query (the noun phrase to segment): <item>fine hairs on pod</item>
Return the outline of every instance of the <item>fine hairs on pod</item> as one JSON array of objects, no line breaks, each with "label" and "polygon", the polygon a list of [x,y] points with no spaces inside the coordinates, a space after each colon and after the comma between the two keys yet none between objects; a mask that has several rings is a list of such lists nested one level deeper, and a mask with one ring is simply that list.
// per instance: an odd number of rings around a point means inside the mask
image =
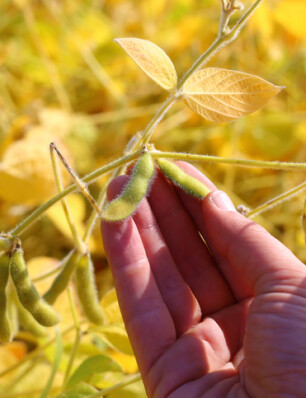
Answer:
[{"label": "fine hairs on pod", "polygon": [[23,251],[18,243],[12,253],[10,261],[10,271],[17,293],[20,302],[26,310],[30,312],[36,321],[43,326],[55,326],[60,320],[59,315],[55,311],[46,301],[42,299],[34,286],[28,273],[23,255]]},{"label": "fine hairs on pod", "polygon": [[9,342],[12,338],[12,334],[10,322],[8,315],[7,296],[6,289],[9,277],[9,273],[10,257],[8,253],[4,253],[0,258],[0,342]]},{"label": "fine hairs on pod", "polygon": [[86,253],[80,257],[76,269],[75,279],[76,285],[77,294],[84,313],[88,320],[95,324],[104,324],[104,318],[102,310],[100,306],[95,283],[94,269],[90,254]]},{"label": "fine hairs on pod", "polygon": [[197,198],[202,199],[211,191],[210,189],[197,179],[186,173],[178,166],[174,163],[170,161],[163,159],[158,159],[158,164],[161,171],[165,176],[167,178],[179,187],[189,194]]},{"label": "fine hairs on pod", "polygon": [[131,175],[121,194],[116,198],[110,202],[108,202],[104,208],[102,215],[102,219],[106,221],[113,222],[120,221],[132,215],[140,202],[147,193],[155,172],[155,166],[153,158],[149,152],[145,152],[139,159],[134,167]]}]

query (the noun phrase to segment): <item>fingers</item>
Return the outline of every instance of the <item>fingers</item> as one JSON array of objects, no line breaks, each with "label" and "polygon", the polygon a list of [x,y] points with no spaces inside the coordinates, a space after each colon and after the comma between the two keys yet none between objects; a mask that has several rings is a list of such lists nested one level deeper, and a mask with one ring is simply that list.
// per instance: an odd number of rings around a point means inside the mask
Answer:
[{"label": "fingers", "polygon": [[220,259],[222,270],[237,296],[238,295],[260,294],[272,290],[279,284],[291,284],[296,285],[297,281],[305,277],[305,266],[292,254],[290,250],[269,234],[265,229],[236,212],[229,198],[222,191],[215,191],[207,196],[203,203],[203,218],[205,222],[203,228],[203,234],[214,254]]},{"label": "fingers", "polygon": [[[183,279],[174,262],[157,224],[153,213],[147,200],[143,199],[137,208],[137,212],[133,215],[133,219],[137,228],[145,250],[153,275],[166,305],[172,317],[178,335],[184,332],[199,322],[202,316],[200,307],[190,288]],[[127,176],[122,176],[111,182],[108,192],[109,198],[114,198],[119,194],[128,178]]]},{"label": "fingers", "polygon": [[174,391],[186,383],[200,379],[205,375],[210,374],[221,369],[229,363],[237,352],[242,346],[244,333],[246,316],[249,302],[245,301],[222,310],[213,317],[208,317],[202,322],[180,337],[158,360],[148,374],[147,385],[149,396],[168,396],[171,391]]},{"label": "fingers", "polygon": [[[149,201],[159,227],[179,271],[193,292],[201,307],[203,316],[206,316],[232,303],[234,299],[229,287],[216,266],[214,261],[198,232],[198,229],[183,205],[176,192],[160,174],[155,180],[150,192]],[[199,211],[201,215],[200,201],[195,200],[195,204],[199,207]]]},{"label": "fingers", "polygon": [[182,334],[200,321],[202,315],[200,307],[188,284],[184,280],[177,267],[164,240],[148,201],[145,198],[139,205],[136,213],[133,217],[135,223],[137,227],[143,243],[155,280],[174,322],[178,335]]},{"label": "fingers", "polygon": [[137,228],[132,218],[116,223],[101,222],[101,227],[104,246],[108,257],[111,268],[120,306],[125,324],[136,356],[140,365],[140,370],[144,374],[149,370],[152,365],[165,349],[175,341],[176,337],[176,330],[170,314],[166,306],[156,283],[141,239]]}]

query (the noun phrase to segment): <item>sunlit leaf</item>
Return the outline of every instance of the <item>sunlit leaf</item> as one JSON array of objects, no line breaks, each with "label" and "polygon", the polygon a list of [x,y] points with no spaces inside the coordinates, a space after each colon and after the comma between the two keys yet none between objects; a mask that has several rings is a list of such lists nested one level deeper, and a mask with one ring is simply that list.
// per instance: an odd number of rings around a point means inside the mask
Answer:
[{"label": "sunlit leaf", "polygon": [[119,323],[120,324],[115,324],[96,327],[95,330],[98,331],[100,337],[108,344],[112,347],[121,352],[129,355],[133,355],[133,351],[126,332],[125,328],[123,324]]},{"label": "sunlit leaf", "polygon": [[100,303],[102,307],[106,322],[106,323],[110,324],[123,323],[123,321],[119,307],[119,304],[118,304],[116,292],[114,288],[113,288],[107,292],[103,297],[100,302]]},{"label": "sunlit leaf", "polygon": [[99,391],[92,386],[86,383],[82,382],[79,382],[74,388],[59,395],[55,398],[84,398],[89,396],[89,397],[96,393]]},{"label": "sunlit leaf", "polygon": [[119,363],[123,370],[126,374],[133,374],[137,372],[138,368],[136,360],[134,356],[132,355],[125,354],[121,352],[114,350],[108,350],[108,355],[112,358],[118,363]]},{"label": "sunlit leaf", "polygon": [[186,101],[190,108],[203,117],[214,122],[227,122],[251,113],[257,110],[267,102],[283,88],[276,86],[256,76],[241,72],[217,68],[205,68],[192,75],[184,84],[183,91]]},{"label": "sunlit leaf", "polygon": [[172,90],[177,85],[177,75],[173,64],[168,56],[160,47],[149,41],[136,38],[121,38],[116,40],[128,54],[147,75],[163,88],[167,90]]},{"label": "sunlit leaf", "polygon": [[147,396],[145,391],[144,386],[142,381],[138,381],[126,386],[126,387],[117,390],[113,392],[110,396],[110,398],[144,398]]},{"label": "sunlit leaf", "polygon": [[[85,202],[82,196],[78,195],[69,195],[67,200],[72,217],[76,228],[80,235],[82,235],[85,229],[83,224],[83,220],[85,216],[86,208]],[[65,216],[65,214],[60,202],[58,202],[47,211],[46,214],[62,234],[73,242],[73,237]]]},{"label": "sunlit leaf", "polygon": [[102,373],[110,371],[121,372],[122,370],[120,366],[109,357],[104,355],[95,355],[97,356],[92,356],[83,361],[79,366],[74,372],[70,378],[67,385],[67,389],[70,389],[77,384],[81,382],[90,382],[94,375],[98,373]]},{"label": "sunlit leaf", "polygon": [[[33,129],[22,139],[17,141],[10,145],[4,153],[0,165],[0,198],[10,203],[35,205],[40,203],[56,193],[56,191],[51,164],[49,152],[49,144],[55,137],[45,133],[38,129]],[[67,173],[62,175],[65,183],[71,179]],[[64,151],[65,158],[69,157],[65,148]]]}]

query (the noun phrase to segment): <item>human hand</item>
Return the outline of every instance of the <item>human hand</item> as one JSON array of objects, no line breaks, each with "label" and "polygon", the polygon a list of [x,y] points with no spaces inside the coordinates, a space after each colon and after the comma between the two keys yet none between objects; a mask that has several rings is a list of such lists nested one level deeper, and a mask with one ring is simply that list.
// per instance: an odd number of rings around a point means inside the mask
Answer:
[{"label": "human hand", "polygon": [[[281,398],[306,397],[306,268],[290,251],[261,227],[238,213],[227,196],[216,189],[210,181],[189,164],[179,162],[180,167],[214,190],[202,202],[175,188],[159,174],[154,180],[149,196],[140,203],[134,216],[117,223],[102,222],[101,226],[104,245],[110,264],[123,317],[149,398]],[[128,177],[122,176],[112,182],[109,189],[109,197],[113,199],[119,192]],[[199,231],[207,243],[209,250],[198,232]]]}]

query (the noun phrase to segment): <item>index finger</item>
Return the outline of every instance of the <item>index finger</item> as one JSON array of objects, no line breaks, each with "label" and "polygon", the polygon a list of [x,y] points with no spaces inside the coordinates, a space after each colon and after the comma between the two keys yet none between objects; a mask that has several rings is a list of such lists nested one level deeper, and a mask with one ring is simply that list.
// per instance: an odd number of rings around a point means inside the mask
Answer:
[{"label": "index finger", "polygon": [[104,247],[107,255],[112,273],[121,311],[131,343],[139,364],[140,369],[143,374],[147,373],[155,361],[161,354],[176,338],[176,330],[171,316],[159,290],[150,266],[143,243],[133,218],[130,217],[120,222],[101,222],[101,229]]}]

